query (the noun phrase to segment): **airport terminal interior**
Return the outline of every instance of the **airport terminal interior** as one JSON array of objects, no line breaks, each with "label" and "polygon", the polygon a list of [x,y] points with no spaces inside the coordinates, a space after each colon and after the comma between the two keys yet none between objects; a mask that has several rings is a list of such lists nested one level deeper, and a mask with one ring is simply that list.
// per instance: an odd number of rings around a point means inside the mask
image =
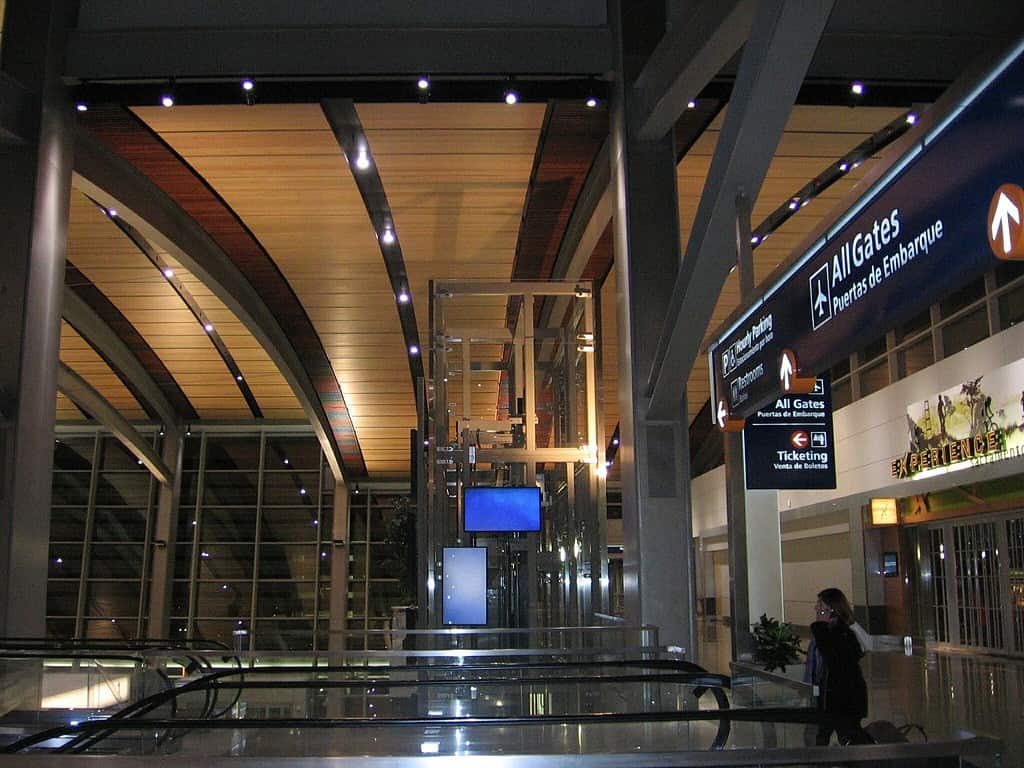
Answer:
[{"label": "airport terminal interior", "polygon": [[[1024,765],[1024,4],[832,0],[483,0],[476,2],[0,0],[0,766],[137,765],[156,756],[168,765],[415,765],[428,762],[511,766]],[[849,597],[868,694],[865,743],[817,745],[814,733],[836,726],[809,644],[827,587]]]}]

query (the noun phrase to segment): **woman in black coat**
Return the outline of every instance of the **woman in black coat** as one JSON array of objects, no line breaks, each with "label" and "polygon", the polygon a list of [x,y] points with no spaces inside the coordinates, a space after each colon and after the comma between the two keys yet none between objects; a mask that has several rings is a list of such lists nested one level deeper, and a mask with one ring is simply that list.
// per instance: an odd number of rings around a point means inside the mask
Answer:
[{"label": "woman in black coat", "polygon": [[856,636],[850,628],[854,621],[850,604],[841,590],[830,587],[819,593],[815,609],[815,621],[811,624],[812,640],[807,653],[807,679],[815,686],[819,710],[832,716],[832,720],[819,726],[815,744],[827,746],[834,730],[841,744],[870,742],[859,723],[867,714],[867,689],[859,664],[863,652]]}]

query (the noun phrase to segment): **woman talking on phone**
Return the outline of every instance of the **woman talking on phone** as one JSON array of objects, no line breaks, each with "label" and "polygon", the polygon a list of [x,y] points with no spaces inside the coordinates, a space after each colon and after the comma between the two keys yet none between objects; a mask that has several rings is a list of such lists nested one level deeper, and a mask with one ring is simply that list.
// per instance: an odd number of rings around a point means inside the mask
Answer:
[{"label": "woman talking on phone", "polygon": [[815,606],[815,618],[811,626],[812,638],[807,655],[807,678],[815,687],[819,711],[831,715],[831,721],[819,726],[816,737],[816,745],[828,745],[834,730],[841,744],[870,742],[860,725],[861,719],[867,715],[867,687],[859,665],[863,650],[851,626],[855,623],[851,607],[842,590],[830,588],[819,592]]}]

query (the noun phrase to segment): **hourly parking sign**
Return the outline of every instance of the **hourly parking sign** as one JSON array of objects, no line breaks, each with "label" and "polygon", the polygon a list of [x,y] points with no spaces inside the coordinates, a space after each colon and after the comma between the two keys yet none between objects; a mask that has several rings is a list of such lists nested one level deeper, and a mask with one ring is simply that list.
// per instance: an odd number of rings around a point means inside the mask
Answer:
[{"label": "hourly parking sign", "polygon": [[836,487],[835,464],[830,388],[827,376],[815,379],[813,390],[806,394],[785,394],[747,419],[743,432],[747,489],[832,489]]}]

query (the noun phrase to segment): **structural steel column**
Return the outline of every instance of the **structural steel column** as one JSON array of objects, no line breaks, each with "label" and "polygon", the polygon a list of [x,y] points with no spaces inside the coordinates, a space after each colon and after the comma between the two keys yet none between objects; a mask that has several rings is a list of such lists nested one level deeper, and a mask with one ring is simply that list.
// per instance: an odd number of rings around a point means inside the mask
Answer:
[{"label": "structural steel column", "polygon": [[[685,398],[681,396],[673,415],[667,420],[648,421],[645,387],[680,262],[680,245],[674,142],[671,132],[653,141],[636,140],[636,105],[631,83],[648,52],[641,37],[657,26],[657,19],[640,24],[632,9],[615,0],[610,5],[616,78],[611,109],[611,159],[614,190],[613,214],[618,295],[620,438],[619,462],[622,480],[626,620],[629,625],[653,624],[659,627],[661,644],[680,646],[692,655],[695,648],[693,625],[693,578],[687,424]],[[677,372],[684,381],[689,371]]]},{"label": "structural steel column", "polygon": [[38,127],[26,143],[0,145],[0,229],[5,233],[0,243],[0,291],[3,320],[0,327],[0,464],[0,636],[41,637],[45,632],[46,587],[57,367],[72,163],[71,108],[60,80],[65,35],[68,27],[68,4],[61,1],[15,0],[7,3],[2,55],[3,71],[39,99],[28,99],[25,123]]},{"label": "structural steel column", "polygon": [[346,650],[347,613],[347,601],[349,581],[349,491],[345,482],[335,482],[333,501],[333,519],[331,557],[331,593],[330,597],[329,640],[328,644],[330,652],[341,652]]},{"label": "structural steel column", "polygon": [[170,633],[169,621],[175,560],[175,545],[178,521],[183,445],[182,431],[172,427],[167,427],[160,453],[164,463],[173,473],[171,484],[158,484],[157,512],[153,540],[147,544],[152,547],[151,581],[149,588],[149,620],[145,636],[152,638],[168,638]]}]

